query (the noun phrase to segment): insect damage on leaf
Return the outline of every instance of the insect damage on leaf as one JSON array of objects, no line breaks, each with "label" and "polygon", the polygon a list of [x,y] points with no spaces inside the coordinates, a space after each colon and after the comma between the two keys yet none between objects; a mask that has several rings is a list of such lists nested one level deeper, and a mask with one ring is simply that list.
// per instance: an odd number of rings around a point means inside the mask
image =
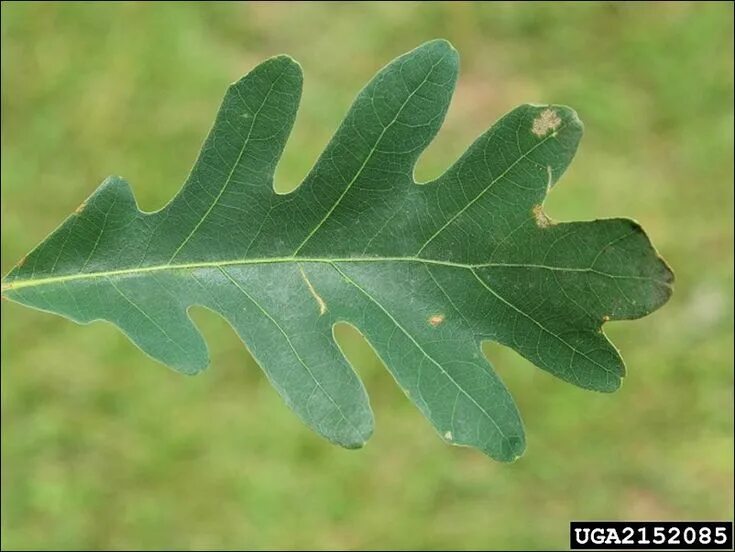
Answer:
[{"label": "insect damage on leaf", "polygon": [[345,119],[302,184],[289,194],[276,194],[272,178],[295,119],[302,87],[301,66],[285,55],[266,60],[229,88],[193,169],[179,193],[159,212],[140,212],[128,183],[118,177],[108,177],[80,208],[2,279],[3,298],[85,323],[102,319],[114,323],[149,356],[185,374],[199,373],[210,361],[204,339],[187,314],[192,305],[202,305],[220,314],[233,326],[285,401],[307,425],[331,441],[349,448],[361,447],[373,432],[373,416],[365,389],[333,338],[333,327],[340,322],[352,323],[366,337],[404,392],[448,442],[475,447],[497,460],[514,461],[525,449],[523,426],[513,398],[481,352],[481,342],[489,339],[512,348],[540,368],[577,386],[608,393],[618,388],[626,369],[617,351],[601,331],[604,321],[639,318],[662,306],[670,296],[673,276],[637,223],[624,219],[552,223],[540,208],[552,185],[569,167],[583,130],[574,110],[560,105],[523,105],[511,111],[472,143],[464,154],[436,180],[419,186],[412,178],[416,161],[440,129],[454,91],[458,70],[458,55],[448,42],[436,39],[402,55],[382,69],[356,97]]},{"label": "insect damage on leaf", "polygon": [[442,314],[435,314],[431,316],[430,316],[428,320],[429,324],[434,327],[436,327],[443,323],[446,317]]},{"label": "insect damage on leaf", "polygon": [[300,268],[300,272],[303,279],[307,286],[309,291],[314,298],[318,306],[320,315],[325,314],[327,310],[327,306],[325,302],[322,298],[316,291],[306,275],[303,269],[304,268]]},{"label": "insect damage on leaf", "polygon": [[546,108],[533,120],[532,131],[536,136],[541,137],[545,136],[550,131],[556,130],[560,125],[562,121],[554,109]]},{"label": "insect damage on leaf", "polygon": [[533,216],[537,226],[540,228],[546,228],[555,223],[547,216],[543,209],[542,205],[535,205],[532,210]]}]

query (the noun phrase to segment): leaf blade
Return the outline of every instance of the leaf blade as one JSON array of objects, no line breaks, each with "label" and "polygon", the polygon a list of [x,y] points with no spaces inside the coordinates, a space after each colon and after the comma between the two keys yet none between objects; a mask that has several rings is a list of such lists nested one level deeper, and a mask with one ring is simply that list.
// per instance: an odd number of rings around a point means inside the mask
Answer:
[{"label": "leaf blade", "polygon": [[300,98],[302,79],[300,66],[285,55],[269,59],[230,87],[193,170],[179,193],[162,210],[148,214],[139,210],[127,182],[114,176],[104,182],[86,202],[3,279],[3,295],[9,299],[83,323],[101,319],[114,323],[148,355],[186,374],[199,373],[209,361],[205,341],[187,315],[190,306],[201,305],[223,315],[251,351],[278,392],[305,423],[332,442],[351,448],[362,446],[373,432],[373,417],[365,388],[333,340],[333,325],[344,320],[358,327],[385,363],[394,378],[447,442],[476,447],[497,460],[514,461],[525,449],[524,427],[510,394],[480,351],[480,342],[491,339],[513,348],[539,367],[573,384],[600,391],[615,391],[625,372],[622,358],[600,330],[606,320],[638,318],[660,307],[670,297],[673,275],[638,225],[625,219],[555,224],[542,212],[543,199],[570,164],[584,129],[575,112],[569,107],[524,105],[510,112],[474,142],[463,156],[435,181],[417,186],[413,178],[414,164],[441,127],[456,80],[459,60],[452,46],[442,40],[426,43],[391,62],[361,91],[346,118],[303,183],[292,194],[275,194],[272,176],[291,130]]}]

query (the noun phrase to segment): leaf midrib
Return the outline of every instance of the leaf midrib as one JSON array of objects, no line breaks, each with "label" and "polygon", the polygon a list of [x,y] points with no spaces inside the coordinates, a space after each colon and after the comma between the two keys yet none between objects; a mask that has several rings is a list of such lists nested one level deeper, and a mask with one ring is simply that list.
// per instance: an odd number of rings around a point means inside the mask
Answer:
[{"label": "leaf midrib", "polygon": [[537,264],[492,262],[475,264],[429,259],[414,256],[378,257],[374,256],[333,258],[325,257],[290,257],[281,257],[245,259],[175,264],[158,265],[106,271],[79,273],[35,279],[17,280],[2,284],[2,292],[57,283],[111,277],[152,273],[170,270],[192,270],[204,268],[220,268],[229,266],[298,263],[323,263],[328,264],[358,262],[362,263],[375,262],[412,262],[472,270],[487,268],[505,268],[538,269],[554,271],[591,273],[613,278],[650,281],[669,288],[671,283],[651,277],[608,273],[591,267],[569,267]]}]

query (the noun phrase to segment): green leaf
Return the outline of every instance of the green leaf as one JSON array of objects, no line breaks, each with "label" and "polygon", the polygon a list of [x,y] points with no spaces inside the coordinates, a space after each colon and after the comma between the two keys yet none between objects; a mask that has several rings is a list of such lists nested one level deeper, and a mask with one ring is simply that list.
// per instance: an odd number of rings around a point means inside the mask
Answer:
[{"label": "green leaf", "polygon": [[186,374],[198,373],[209,363],[206,344],[186,313],[191,305],[202,305],[221,314],[241,337],[287,404],[316,432],[345,447],[361,447],[373,431],[373,419],[365,389],[334,341],[333,326],[345,320],[361,330],[407,395],[449,443],[476,447],[499,461],[516,459],[525,448],[523,426],[512,398],[481,352],[481,341],[491,339],[512,348],[542,369],[580,387],[607,392],[618,389],[625,371],[621,357],[600,329],[606,320],[639,318],[661,306],[671,295],[672,274],[635,221],[619,219],[554,224],[540,209],[546,194],[568,167],[582,134],[582,124],[569,107],[524,105],[510,112],[471,145],[464,155],[437,180],[418,186],[413,178],[414,164],[440,128],[450,102],[458,71],[458,55],[446,40],[429,42],[391,62],[359,93],[346,118],[303,183],[291,194],[277,194],[272,177],[295,119],[303,80],[299,65],[286,55],[269,59],[228,89],[213,127],[182,190],[161,211],[141,213],[125,180],[110,176],[87,201],[2,280],[5,298],[85,324],[100,319],[114,323],[148,355]]}]

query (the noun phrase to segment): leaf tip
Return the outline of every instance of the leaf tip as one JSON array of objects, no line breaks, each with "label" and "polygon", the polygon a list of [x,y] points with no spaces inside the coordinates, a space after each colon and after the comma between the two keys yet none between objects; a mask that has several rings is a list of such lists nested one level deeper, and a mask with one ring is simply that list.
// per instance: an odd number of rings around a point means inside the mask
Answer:
[{"label": "leaf tip", "polygon": [[676,279],[674,271],[665,258],[661,255],[640,223],[633,219],[625,219],[628,223],[632,231],[640,235],[644,240],[652,255],[652,260],[657,264],[656,277],[657,281],[663,289],[663,294],[660,298],[660,302],[648,312],[651,312],[657,309],[668,301],[673,294],[674,286]]},{"label": "leaf tip", "polygon": [[287,88],[292,87],[300,94],[303,81],[303,72],[300,63],[290,56],[286,54],[280,54],[267,59],[258,65],[239,79],[231,83],[227,90],[240,90],[240,87],[247,87],[248,82],[257,75],[267,75],[272,72],[279,74],[284,77],[282,85]]},{"label": "leaf tip", "polygon": [[366,426],[355,428],[359,431],[349,436],[347,439],[333,438],[327,437],[327,439],[347,450],[358,450],[365,447],[373,433],[372,417],[370,424]]},{"label": "leaf tip", "polygon": [[422,52],[426,52],[433,55],[431,56],[447,60],[456,66],[459,58],[459,54],[449,40],[442,38],[438,38],[426,42],[419,46],[408,54]]},{"label": "leaf tip", "polygon": [[444,38],[437,38],[426,42],[423,46],[430,46],[447,50],[456,53],[457,51],[449,40]]},{"label": "leaf tip", "polygon": [[625,370],[623,366],[623,372],[615,377],[608,379],[605,385],[596,390],[603,393],[609,394],[617,392],[622,386],[625,375]]},{"label": "leaf tip", "polygon": [[506,437],[503,449],[503,456],[498,460],[509,463],[513,463],[523,456],[526,448],[525,436],[521,435]]},{"label": "leaf tip", "polygon": [[280,54],[269,59],[265,62],[271,61],[272,63],[281,65],[287,68],[290,68],[299,72],[300,74],[302,71],[302,67],[300,63],[288,54]]},{"label": "leaf tip", "polygon": [[367,441],[357,441],[353,443],[344,443],[346,444],[339,443],[341,444],[339,445],[348,450],[359,450],[363,448],[364,448],[367,443]]}]

